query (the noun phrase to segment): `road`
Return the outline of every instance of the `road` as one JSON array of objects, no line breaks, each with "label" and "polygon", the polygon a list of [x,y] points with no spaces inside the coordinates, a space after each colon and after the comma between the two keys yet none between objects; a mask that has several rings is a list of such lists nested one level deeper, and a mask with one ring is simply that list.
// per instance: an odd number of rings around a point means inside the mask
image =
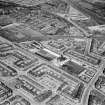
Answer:
[{"label": "road", "polygon": [[[82,1],[78,0],[80,1],[78,2],[77,0],[70,0],[70,2],[72,6],[80,11],[86,15],[91,16],[91,18],[95,20],[97,23],[101,24],[105,24],[105,18],[103,17],[102,17],[101,13],[95,13],[94,9],[94,5],[91,4],[87,2],[84,2],[80,3],[82,4],[78,3]],[[86,4],[85,3],[87,4],[87,8],[86,5],[84,6],[83,7],[82,3]],[[88,8],[91,6],[93,6],[93,8]],[[99,10],[98,7],[97,9]],[[90,6],[89,7],[89,5],[90,5]]]}]

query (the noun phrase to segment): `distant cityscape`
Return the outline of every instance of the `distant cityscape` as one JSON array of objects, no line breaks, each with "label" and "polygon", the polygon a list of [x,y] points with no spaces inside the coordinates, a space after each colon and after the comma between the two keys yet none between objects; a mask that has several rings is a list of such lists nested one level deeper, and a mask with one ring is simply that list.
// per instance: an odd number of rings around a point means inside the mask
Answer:
[{"label": "distant cityscape", "polygon": [[105,105],[105,1],[103,0],[0,0],[0,105]]}]

